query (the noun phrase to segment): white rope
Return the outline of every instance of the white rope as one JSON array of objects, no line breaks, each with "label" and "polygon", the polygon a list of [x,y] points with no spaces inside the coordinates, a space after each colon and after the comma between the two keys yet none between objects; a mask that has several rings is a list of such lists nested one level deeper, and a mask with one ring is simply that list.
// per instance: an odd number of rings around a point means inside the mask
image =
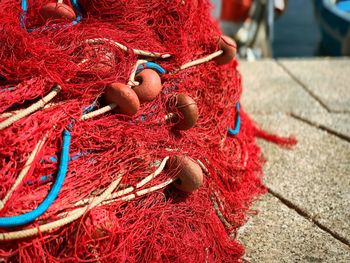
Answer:
[{"label": "white rope", "polygon": [[12,116],[0,123],[0,130],[1,130],[7,127],[21,119],[38,110],[41,108],[55,97],[61,90],[61,89],[60,85],[56,85],[50,93],[43,98],[38,101],[27,108],[23,110]]},{"label": "white rope", "polygon": [[164,158],[159,166],[154,173],[151,174],[142,180],[138,183],[137,182],[136,188],[140,188],[152,180],[161,173],[165,166],[169,158],[168,156]]},{"label": "white rope", "polygon": [[205,57],[189,62],[182,65],[180,67],[177,71],[186,69],[191,67],[194,66],[208,62],[213,59],[222,55],[223,54],[223,50],[219,50]]},{"label": "white rope", "polygon": [[201,168],[204,173],[207,174],[210,172],[208,170],[203,163],[198,159],[197,158],[197,162]]},{"label": "white rope", "polygon": [[17,187],[22,181],[25,176],[29,170],[31,165],[34,160],[36,155],[41,149],[45,143],[46,140],[48,136],[48,134],[46,134],[43,138],[38,141],[34,149],[28,158],[24,166],[24,167],[19,174],[16,180],[12,186],[3,199],[4,200],[0,200],[0,210],[4,207],[6,203],[11,196],[14,191],[15,191]]},{"label": "white rope", "polygon": [[165,122],[166,121],[167,121],[175,117],[177,115],[173,113],[170,113],[168,114],[164,117]]},{"label": "white rope", "polygon": [[110,111],[114,109],[117,106],[114,104],[110,104],[102,108],[91,112],[87,114],[85,114],[82,116],[81,116],[80,120],[86,120],[100,115]]},{"label": "white rope", "polygon": [[[162,161],[158,168],[152,173],[148,176],[143,179],[137,184],[135,188],[133,187],[129,187],[116,192],[107,197],[106,200],[111,200],[123,196],[132,192],[136,189],[138,189],[145,185],[152,180],[161,173],[165,166],[169,158],[167,155]],[[93,200],[94,197],[90,197],[79,201],[74,204],[74,206],[80,206],[89,203]]]},{"label": "white rope", "polygon": [[0,118],[7,118],[12,116],[15,115],[21,111],[22,110],[14,110],[16,111],[6,112],[2,113],[0,116]]},{"label": "white rope", "polygon": [[136,196],[141,196],[152,192],[160,189],[165,187],[170,184],[176,180],[176,178],[174,178],[167,180],[167,181],[151,187],[149,188],[144,189],[136,192]]},{"label": "white rope", "polygon": [[[24,109],[19,109],[21,110],[10,111],[12,112],[7,112],[0,114],[0,118],[7,118],[17,114],[23,110],[26,110]],[[42,109],[45,109],[58,105],[58,103],[50,103],[46,104],[43,108],[42,106]]]},{"label": "white rope", "polygon": [[0,241],[17,239],[29,237],[37,234],[40,232],[46,232],[54,229],[68,224],[74,221],[80,217],[86,212],[90,210],[98,205],[117,188],[122,178],[122,175],[119,175],[115,181],[113,181],[103,193],[91,202],[91,204],[81,208],[76,209],[68,213],[66,217],[60,219],[46,224],[40,225],[39,227],[16,231],[4,233],[0,233]]},{"label": "white rope", "polygon": [[[117,47],[126,52],[128,52],[128,48],[125,46],[113,40],[105,38],[92,38],[94,39],[89,39],[85,41],[86,43],[91,44],[103,44],[106,42],[112,44]],[[134,54],[139,55],[157,58],[168,58],[172,56],[169,54],[162,54],[158,52],[154,52],[146,51],[138,49],[130,49],[132,50]]]},{"label": "white rope", "polygon": [[[129,187],[122,190],[118,191],[117,192],[112,194],[106,198],[106,200],[111,199],[117,198],[124,195],[131,193],[133,190],[134,192],[134,187]],[[86,198],[79,201],[74,204],[74,206],[79,206],[87,204],[91,202],[95,197],[89,197],[91,198]]]},{"label": "white rope", "polygon": [[134,194],[135,193],[131,194],[118,198],[112,199],[110,199],[102,202],[103,205],[118,201],[129,201],[136,198],[155,191],[165,187],[170,184],[174,182],[176,179],[175,177],[164,182],[154,186],[138,191]]},{"label": "white rope", "polygon": [[137,60],[137,61],[132,71],[127,84],[129,86],[138,86],[139,84],[139,82],[135,81],[135,77],[137,69],[138,69],[139,65],[143,64],[147,62],[147,60]]}]

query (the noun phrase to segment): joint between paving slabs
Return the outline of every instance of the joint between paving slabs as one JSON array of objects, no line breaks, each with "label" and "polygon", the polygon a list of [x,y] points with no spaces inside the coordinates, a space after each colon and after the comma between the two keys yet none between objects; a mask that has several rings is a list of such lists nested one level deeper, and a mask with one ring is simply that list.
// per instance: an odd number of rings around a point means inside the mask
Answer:
[{"label": "joint between paving slabs", "polygon": [[298,84],[314,99],[320,104],[322,108],[323,108],[328,112],[332,112],[332,110],[316,95],[301,81],[286,67],[278,60],[276,60],[277,65],[279,65],[282,69],[285,72]]},{"label": "joint between paving slabs", "polygon": [[339,138],[348,142],[350,142],[350,137],[344,134],[338,132],[325,126],[321,124],[318,124],[309,120],[306,119],[294,113],[291,113],[290,116],[295,119],[303,122],[309,125],[317,128],[321,130],[323,130]]},{"label": "joint between paving slabs", "polygon": [[326,232],[339,241],[344,244],[350,247],[350,242],[343,237],[338,234],[312,217],[306,212],[295,204],[282,196],[271,189],[272,188],[267,187],[269,193],[275,197],[285,205],[296,212],[301,216],[311,222],[319,228],[325,232]]}]

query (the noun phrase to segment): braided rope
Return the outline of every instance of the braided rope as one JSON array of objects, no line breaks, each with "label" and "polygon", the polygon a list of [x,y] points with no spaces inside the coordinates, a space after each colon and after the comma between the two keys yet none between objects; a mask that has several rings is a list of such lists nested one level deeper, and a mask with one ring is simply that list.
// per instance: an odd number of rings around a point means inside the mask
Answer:
[{"label": "braided rope", "polygon": [[137,197],[139,197],[150,193],[163,188],[172,183],[176,180],[176,178],[172,178],[170,179],[157,185],[144,189],[140,190],[135,193],[130,194],[119,198],[109,199],[109,200],[106,198],[107,199],[100,204],[104,205],[119,201],[129,201],[134,199]]},{"label": "braided rope", "polygon": [[[128,194],[132,192],[136,189],[140,188],[145,185],[152,180],[162,172],[169,158],[168,156],[164,158],[158,168],[152,173],[148,176],[143,179],[138,183],[137,184],[135,188],[133,187],[129,187],[121,190],[117,192],[112,194],[105,199],[108,200],[115,199],[117,198],[124,195]],[[83,199],[75,203],[74,206],[78,206],[86,204],[91,202],[91,199],[92,201],[94,197],[90,197],[90,198]]]},{"label": "braided rope", "polygon": [[[17,110],[9,112],[5,112],[1,114],[0,113],[0,118],[7,118],[13,116],[17,114],[23,110],[26,110],[24,109],[19,109],[21,110]],[[45,109],[58,105],[58,103],[50,103],[46,104],[43,108],[42,106],[42,109]]]},{"label": "braided rope", "polygon": [[60,219],[46,224],[41,225],[37,227],[23,230],[4,233],[0,233],[0,241],[17,239],[29,237],[35,235],[39,233],[46,232],[54,229],[68,224],[74,221],[80,217],[86,212],[90,210],[98,205],[103,201],[116,189],[122,179],[122,175],[119,175],[116,180],[112,182],[104,192],[98,197],[92,201],[90,205],[86,205],[85,207],[79,208],[68,213],[66,217]]},{"label": "braided rope", "polygon": [[158,168],[157,168],[155,172],[152,173],[148,176],[142,180],[138,183],[137,182],[136,189],[139,188],[140,188],[149,182],[161,173],[161,172],[164,168],[169,158],[169,156],[166,156],[162,161]]},{"label": "braided rope", "polygon": [[145,63],[147,63],[147,60],[137,60],[137,61],[130,75],[127,85],[130,86],[135,86],[139,85],[139,82],[135,81],[135,77],[137,70],[139,66]]},{"label": "braided rope", "polygon": [[14,110],[16,111],[7,112],[0,114],[0,118],[7,118],[12,116],[15,115],[21,111],[22,110]]},{"label": "braided rope", "polygon": [[197,162],[205,174],[209,174],[209,172],[205,165],[202,163],[204,162],[202,162],[198,159],[197,158]]},{"label": "braided rope", "polygon": [[[92,38],[94,39],[89,39],[85,41],[86,43],[91,44],[103,44],[106,42],[112,44],[117,47],[126,52],[128,52],[129,49],[125,46],[113,40],[105,38]],[[132,50],[134,54],[139,55],[157,58],[168,58],[172,56],[169,54],[162,54],[158,52],[154,52],[146,51],[138,49],[130,49]]]},{"label": "braided rope", "polygon": [[87,114],[85,114],[82,116],[81,116],[80,120],[86,120],[97,116],[103,114],[112,110],[117,106],[114,104],[110,104],[102,108],[91,112]]},{"label": "braided rope", "polygon": [[24,167],[19,174],[16,180],[12,186],[3,199],[4,200],[0,200],[0,211],[6,204],[6,203],[11,196],[14,191],[15,191],[17,187],[22,181],[25,176],[29,170],[31,165],[35,158],[35,157],[37,154],[42,148],[46,141],[48,137],[48,134],[46,134],[43,138],[38,141],[34,149],[27,160],[24,166]]},{"label": "braided rope", "polygon": [[56,85],[50,93],[43,98],[38,101],[27,108],[23,110],[12,116],[0,123],[0,130],[1,130],[7,127],[21,119],[38,110],[41,108],[50,101],[61,91],[61,87],[60,85]]},{"label": "braided rope", "polygon": [[191,61],[180,66],[180,67],[177,71],[183,70],[189,68],[193,66],[199,65],[210,61],[215,58],[221,56],[223,54],[223,50],[219,50],[205,57],[192,61]]}]

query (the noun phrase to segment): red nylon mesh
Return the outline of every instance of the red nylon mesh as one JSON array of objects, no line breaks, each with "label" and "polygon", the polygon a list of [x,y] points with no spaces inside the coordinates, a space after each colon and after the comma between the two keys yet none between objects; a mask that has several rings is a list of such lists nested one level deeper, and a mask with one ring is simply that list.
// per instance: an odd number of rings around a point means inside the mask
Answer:
[{"label": "red nylon mesh", "polygon": [[[260,151],[255,142],[256,128],[246,114],[242,113],[242,127],[238,136],[227,136],[227,126],[234,127],[235,105],[241,94],[241,77],[237,70],[237,60],[225,66],[217,66],[213,61],[175,73],[162,75],[163,91],[153,102],[143,104],[134,118],[110,113],[85,121],[79,121],[83,107],[92,103],[103,93],[105,85],[114,82],[126,83],[137,58],[133,53],[123,51],[108,43],[91,47],[83,42],[87,39],[100,37],[112,39],[129,47],[172,54],[172,58],[155,60],[169,72],[186,62],[205,56],[216,50],[220,32],[216,24],[209,16],[210,6],[207,1],[166,1],[144,0],[126,1],[98,0],[86,1],[79,1],[83,9],[83,20],[79,24],[54,30],[27,32],[19,25],[20,5],[15,1],[0,1],[0,73],[12,84],[21,83],[13,89],[7,89],[9,85],[2,86],[0,93],[0,112],[22,108],[34,99],[39,99],[49,92],[52,84],[59,83],[63,89],[53,101],[56,105],[28,116],[0,132],[0,199],[8,192],[38,140],[49,130],[49,139],[37,156],[29,172],[0,213],[0,217],[20,214],[34,209],[48,193],[54,179],[40,182],[40,176],[57,173],[57,163],[45,162],[48,157],[59,155],[62,139],[62,132],[73,119],[71,153],[89,152],[83,156],[69,163],[69,169],[59,196],[47,212],[32,224],[15,229],[25,229],[58,219],[60,213],[74,208],[73,203],[103,191],[115,178],[115,174],[123,169],[126,173],[120,183],[133,186],[156,169],[149,165],[156,160],[181,153],[202,161],[210,172],[205,175],[203,187],[191,194],[182,193],[171,186],[128,202],[116,202],[95,208],[73,223],[34,237],[14,241],[0,242],[0,260],[31,262],[96,262],[236,262],[242,257],[244,249],[231,235],[244,223],[247,210],[256,196],[264,191],[261,181],[261,163]],[[161,121],[167,113],[167,99],[177,92],[189,94],[197,103],[200,113],[197,125],[188,131],[175,131],[169,122]],[[44,25],[38,10],[48,1],[32,1],[28,1],[27,29]],[[113,54],[109,72],[95,64],[106,58],[106,54]],[[157,184],[171,177],[171,172],[163,171],[151,184]],[[216,215],[215,202],[231,227],[226,228]],[[48,21],[47,25],[63,25],[67,21]],[[83,58],[89,59],[87,63],[80,63]],[[0,229],[1,234],[9,229]]]}]

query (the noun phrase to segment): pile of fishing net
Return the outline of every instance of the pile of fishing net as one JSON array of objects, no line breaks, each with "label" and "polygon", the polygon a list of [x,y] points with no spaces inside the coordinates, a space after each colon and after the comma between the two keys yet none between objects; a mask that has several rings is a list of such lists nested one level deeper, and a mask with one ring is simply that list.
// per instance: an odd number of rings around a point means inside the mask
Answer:
[{"label": "pile of fishing net", "polygon": [[0,261],[43,262],[67,261],[102,262],[232,262],[240,260],[244,252],[243,246],[233,239],[235,232],[245,221],[247,211],[255,197],[265,191],[261,181],[262,156],[254,140],[257,135],[268,136],[256,128],[247,115],[240,109],[241,79],[235,58],[235,43],[229,38],[221,35],[216,23],[209,17],[210,7],[208,1],[105,0],[59,1],[39,0],[19,1],[1,0],[0,5],[0,113]]}]

